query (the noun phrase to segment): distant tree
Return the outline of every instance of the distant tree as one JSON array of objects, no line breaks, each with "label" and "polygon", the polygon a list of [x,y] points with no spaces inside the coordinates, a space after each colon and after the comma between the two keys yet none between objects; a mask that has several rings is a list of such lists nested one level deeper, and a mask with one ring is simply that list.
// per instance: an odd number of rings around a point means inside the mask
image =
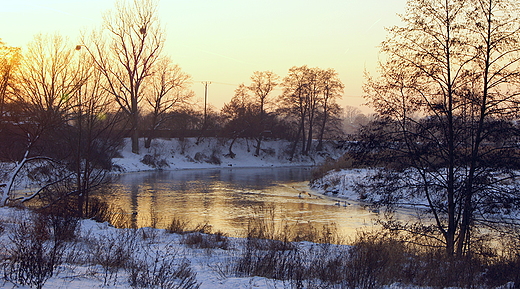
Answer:
[{"label": "distant tree", "polygon": [[367,125],[370,120],[371,116],[365,114],[357,107],[347,105],[344,109],[342,116],[344,128],[346,133],[351,135],[356,133],[361,126]]},{"label": "distant tree", "polygon": [[177,109],[182,109],[182,105],[187,105],[189,100],[193,97],[193,91],[188,89],[190,82],[190,76],[183,72],[179,66],[173,64],[169,58],[164,57],[160,59],[152,72],[152,76],[147,79],[145,91],[145,99],[151,110],[150,115],[149,135],[145,142],[145,147],[149,148],[155,132],[159,128],[172,116],[169,113]]},{"label": "distant tree", "polygon": [[232,150],[233,145],[237,138],[248,137],[255,135],[256,128],[255,128],[257,108],[254,104],[249,89],[246,85],[242,84],[235,90],[235,93],[229,103],[224,104],[221,113],[226,121],[223,130],[223,134],[233,140],[230,143],[228,156],[233,158],[235,155]]},{"label": "distant tree", "polygon": [[83,37],[81,46],[86,48],[95,61],[96,67],[102,71],[107,83],[106,89],[112,94],[116,101],[129,118],[131,127],[132,153],[139,154],[139,123],[141,111],[141,101],[144,96],[144,86],[148,78],[151,77],[164,45],[164,34],[157,18],[157,3],[152,0],[134,0],[131,4],[123,1],[118,1],[115,9],[104,16],[104,31],[92,34],[90,38]]},{"label": "distant tree", "polygon": [[257,121],[256,125],[255,125],[258,131],[256,138],[257,138],[257,142],[255,152],[255,156],[259,156],[261,148],[261,144],[266,128],[266,122],[267,114],[266,107],[270,101],[268,97],[274,89],[278,84],[279,76],[269,71],[255,71],[251,77],[251,83],[248,88],[252,92],[253,96],[252,102],[256,108]]},{"label": "distant tree", "polygon": [[[297,124],[297,131],[294,143],[291,152],[291,159],[295,152],[300,139],[301,141],[301,153],[306,156],[310,151],[315,131],[318,133],[318,137],[322,140],[325,131],[333,113],[337,115],[340,111],[335,101],[342,94],[343,86],[335,71],[331,69],[325,70],[318,68],[310,68],[305,66],[291,68],[288,74],[284,79],[282,84],[283,90],[278,107],[279,112],[286,116],[286,118],[294,120]],[[316,130],[316,121],[321,117],[321,122]]]},{"label": "distant tree", "polygon": [[413,206],[430,215],[430,222],[405,223],[393,221],[387,223],[388,228],[412,232],[415,236],[427,239],[423,244],[443,244],[448,256],[469,254],[479,228],[502,230],[508,226],[518,226],[514,216],[520,202],[518,171],[520,167],[517,120],[519,115],[519,102],[520,22],[517,1],[501,0],[474,0],[468,1],[422,0],[408,2],[406,13],[402,17],[404,26],[390,28],[388,38],[382,45],[383,61],[380,66],[380,78],[367,77],[366,96],[379,115],[379,119],[364,130],[364,143],[370,145],[371,153],[378,156],[379,166],[386,165],[366,185],[365,192],[373,202],[392,207],[402,205]]},{"label": "distant tree", "polygon": [[321,97],[319,101],[319,107],[318,109],[320,124],[318,135],[318,142],[316,150],[321,152],[323,145],[323,139],[327,128],[333,123],[339,123],[341,113],[341,109],[336,100],[342,97],[344,86],[334,69],[328,69],[322,71],[319,75],[319,80],[321,84]]}]

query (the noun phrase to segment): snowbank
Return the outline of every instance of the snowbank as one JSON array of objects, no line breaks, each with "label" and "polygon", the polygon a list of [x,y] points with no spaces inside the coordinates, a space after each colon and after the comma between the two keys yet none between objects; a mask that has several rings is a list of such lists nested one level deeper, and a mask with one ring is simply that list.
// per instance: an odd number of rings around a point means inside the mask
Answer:
[{"label": "snowbank", "polygon": [[290,162],[288,153],[291,143],[283,140],[262,141],[262,149],[259,156],[254,156],[255,149],[253,141],[243,139],[239,139],[233,144],[232,151],[235,155],[231,157],[229,153],[230,140],[224,140],[213,138],[201,139],[198,144],[196,138],[187,138],[183,140],[175,139],[154,139],[150,148],[144,148],[142,140],[139,154],[131,153],[131,144],[129,139],[125,139],[125,144],[121,152],[121,157],[112,159],[116,170],[123,172],[133,172],[160,169],[170,170],[183,169],[197,169],[221,167],[270,167],[293,166],[313,166],[324,162],[328,157],[337,158],[342,154],[341,150],[336,149],[334,144],[325,145],[323,151],[309,156],[295,156]]},{"label": "snowbank", "polygon": [[355,189],[355,185],[363,180],[372,170],[366,169],[342,169],[344,170],[331,171],[321,178],[314,181],[311,185],[313,189],[323,192],[323,194],[328,196],[355,201],[361,199],[358,193]]}]

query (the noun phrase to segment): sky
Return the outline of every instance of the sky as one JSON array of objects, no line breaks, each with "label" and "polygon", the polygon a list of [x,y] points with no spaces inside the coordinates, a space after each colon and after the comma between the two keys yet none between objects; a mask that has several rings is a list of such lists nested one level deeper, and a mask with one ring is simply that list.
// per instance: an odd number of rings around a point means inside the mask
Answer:
[{"label": "sky", "polygon": [[[187,73],[191,75],[193,80],[192,89],[200,103],[204,97],[204,81],[211,81],[208,90],[208,103],[219,109],[231,99],[237,86],[242,83],[248,84],[254,71],[271,71],[283,77],[291,67],[306,65],[323,69],[332,68],[336,70],[345,86],[345,94],[340,104],[360,107],[362,111],[369,112],[369,108],[363,107],[362,90],[364,70],[375,74],[377,66],[379,46],[387,34],[384,28],[400,24],[398,13],[404,13],[406,0],[322,0],[318,1],[300,0],[160,0],[159,5],[159,18],[166,31],[165,53]],[[81,32],[101,27],[103,13],[114,8],[115,0],[0,0],[0,39],[9,46],[24,47],[39,33],[58,33],[69,38],[72,42],[77,41]],[[273,93],[280,94],[281,88]]]}]

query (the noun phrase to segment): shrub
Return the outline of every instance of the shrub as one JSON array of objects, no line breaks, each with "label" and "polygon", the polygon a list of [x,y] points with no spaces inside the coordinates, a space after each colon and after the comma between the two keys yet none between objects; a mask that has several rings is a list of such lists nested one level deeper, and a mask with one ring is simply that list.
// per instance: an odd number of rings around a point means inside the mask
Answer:
[{"label": "shrub", "polygon": [[166,229],[169,233],[175,233],[180,234],[185,232],[189,230],[188,229],[189,221],[180,218],[174,217],[173,216],[172,220]]},{"label": "shrub", "polygon": [[90,258],[90,265],[100,265],[103,269],[104,281],[104,285],[108,285],[109,281],[112,280],[116,281],[119,270],[129,268],[133,261],[133,254],[137,249],[137,234],[135,229],[122,229],[110,234],[94,237],[88,237],[86,241],[87,247],[87,253]]},{"label": "shrub", "polygon": [[178,260],[174,253],[167,252],[161,255],[157,250],[156,252],[146,254],[145,258],[138,259],[141,261],[135,261],[129,268],[129,283],[134,288],[167,288],[190,289],[195,289],[200,287],[200,285],[196,279],[196,274],[191,267],[190,261],[184,258]]},{"label": "shrub", "polygon": [[159,154],[145,154],[141,160],[142,163],[149,166],[153,168],[161,169],[169,167],[169,165],[167,161],[163,158],[162,157],[161,159]]},{"label": "shrub", "polygon": [[213,234],[206,234],[198,232],[189,233],[183,236],[181,243],[186,245],[191,248],[208,249],[212,249],[219,248],[225,250],[229,249],[229,242],[227,237],[221,232],[219,231]]},{"label": "shrub", "polygon": [[[70,219],[66,219],[57,216],[38,214],[31,214],[31,217],[23,219],[15,228],[9,238],[11,242],[7,247],[8,257],[4,266],[4,278],[13,283],[32,287],[41,288],[49,278],[53,276],[56,269],[62,262],[67,246],[65,242],[75,235],[76,225],[71,225]],[[77,224],[75,221],[71,224]]]},{"label": "shrub", "polygon": [[[328,247],[312,245],[304,245],[296,243],[288,243],[292,246],[278,246],[285,243],[280,241],[266,240],[259,242],[252,242],[252,239],[248,239],[246,244],[236,261],[229,271],[234,273],[239,276],[260,276],[284,281],[285,287],[290,288],[345,288],[346,264],[348,260],[347,256],[345,246],[339,246],[334,250],[328,250]],[[263,243],[263,247],[258,245]]]},{"label": "shrub", "polygon": [[397,281],[403,274],[405,267],[407,252],[406,248],[401,241],[381,232],[371,233],[363,232],[358,234],[357,239],[349,252],[346,274],[346,281],[350,288],[378,288],[383,285],[390,284]]},{"label": "shrub", "polygon": [[348,153],[343,155],[337,159],[328,158],[321,164],[313,169],[311,173],[311,183],[325,176],[328,172],[333,171],[338,171],[344,169],[354,168],[355,166],[354,162],[352,157]]}]

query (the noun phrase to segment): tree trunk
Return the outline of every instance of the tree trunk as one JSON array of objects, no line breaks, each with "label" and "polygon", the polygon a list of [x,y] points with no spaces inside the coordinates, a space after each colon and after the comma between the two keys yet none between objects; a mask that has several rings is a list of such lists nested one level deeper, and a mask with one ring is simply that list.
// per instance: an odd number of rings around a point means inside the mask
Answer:
[{"label": "tree trunk", "polygon": [[308,155],[312,146],[313,130],[313,121],[312,118],[309,122],[309,127],[307,139],[307,143],[305,151],[305,155]]},{"label": "tree trunk", "polygon": [[139,132],[137,128],[133,128],[132,131],[131,141],[132,145],[132,152],[135,154],[139,154]]},{"label": "tree trunk", "polygon": [[234,137],[232,140],[228,149],[228,155],[230,158],[234,158],[236,155],[232,150],[232,148],[237,138],[238,137]]},{"label": "tree trunk", "polygon": [[297,145],[299,141],[301,133],[302,133],[302,127],[301,125],[298,131],[297,135],[294,141],[290,154],[289,161],[292,161],[295,153],[296,151]]},{"label": "tree trunk", "polygon": [[327,109],[327,104],[325,101],[324,108],[323,117],[323,121],[321,125],[318,140],[318,144],[316,149],[317,151],[321,151],[323,148],[323,140],[324,132],[328,118],[326,117],[328,116]]},{"label": "tree trunk", "polygon": [[139,113],[137,103],[137,99],[134,97],[132,97],[132,111],[130,115],[131,119],[132,131],[131,139],[132,145],[132,152],[135,154],[139,154],[139,134],[138,125]]},{"label": "tree trunk", "polygon": [[256,149],[255,152],[255,156],[258,157],[260,153],[262,138],[264,138],[260,135],[257,139]]}]

